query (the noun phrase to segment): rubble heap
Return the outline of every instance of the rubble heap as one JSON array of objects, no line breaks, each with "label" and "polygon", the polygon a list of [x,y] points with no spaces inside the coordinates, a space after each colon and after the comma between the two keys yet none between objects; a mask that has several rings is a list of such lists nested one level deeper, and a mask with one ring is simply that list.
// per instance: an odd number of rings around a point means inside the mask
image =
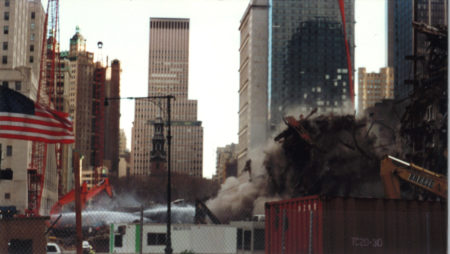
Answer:
[{"label": "rubble heap", "polygon": [[362,196],[379,197],[383,196],[379,173],[379,163],[382,155],[377,154],[375,147],[377,137],[369,133],[365,119],[356,120],[352,115],[337,116],[329,115],[322,115],[310,119],[306,118],[298,120],[292,117],[286,117],[287,128],[274,138],[281,145],[279,150],[267,154],[264,164],[268,176],[267,191],[272,195],[287,195],[292,197],[319,194],[329,194],[347,196]]}]

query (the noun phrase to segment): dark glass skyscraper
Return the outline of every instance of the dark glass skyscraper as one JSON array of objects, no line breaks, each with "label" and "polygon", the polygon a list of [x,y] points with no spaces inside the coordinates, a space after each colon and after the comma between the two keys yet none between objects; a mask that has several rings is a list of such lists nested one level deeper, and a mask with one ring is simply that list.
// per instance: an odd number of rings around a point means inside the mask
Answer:
[{"label": "dark glass skyscraper", "polygon": [[[272,131],[281,122],[281,118],[293,110],[306,114],[317,107],[320,112],[353,113],[350,97],[348,71],[344,36],[341,15],[338,1],[320,0],[270,0],[269,5],[269,33],[268,60],[269,70],[268,81],[269,127]],[[352,67],[354,56],[354,0],[345,0],[346,27],[347,37],[350,48]]]},{"label": "dark glass skyscraper", "polygon": [[[239,29],[241,34],[240,53],[239,120],[238,175],[249,161],[257,166],[257,159],[267,141],[277,130],[277,126],[281,124],[283,116],[290,115],[297,117],[301,114],[307,114],[317,107],[320,113],[326,112],[345,113],[353,112],[350,95],[350,87],[345,40],[339,1],[333,0],[251,0],[243,15]],[[354,67],[354,0],[343,0],[346,22],[345,26],[351,59],[350,64]]]}]

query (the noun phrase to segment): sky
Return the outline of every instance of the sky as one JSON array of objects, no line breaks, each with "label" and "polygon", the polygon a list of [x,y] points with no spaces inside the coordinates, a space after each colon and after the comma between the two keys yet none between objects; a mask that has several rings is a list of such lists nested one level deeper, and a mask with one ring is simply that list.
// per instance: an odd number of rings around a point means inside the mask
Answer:
[{"label": "sky", "polygon": [[[148,77],[149,21],[150,17],[190,18],[189,93],[189,99],[198,100],[198,120],[202,122],[204,130],[203,157],[203,176],[210,179],[216,169],[216,149],[238,141],[239,67],[239,23],[250,0],[60,0],[59,4],[60,8],[60,34],[61,50],[68,50],[70,38],[74,35],[77,25],[87,41],[87,50],[95,53],[95,59],[110,63],[114,59],[121,61],[121,88],[120,92],[122,97],[138,97],[147,96]],[[377,72],[386,65],[386,0],[355,0],[355,45],[355,71],[360,67],[366,67],[368,72]],[[134,118],[134,100],[122,100],[120,127],[126,131],[127,147],[131,148],[131,129]],[[103,44],[102,50],[96,46],[100,40]],[[48,2],[42,1],[46,10]]]}]

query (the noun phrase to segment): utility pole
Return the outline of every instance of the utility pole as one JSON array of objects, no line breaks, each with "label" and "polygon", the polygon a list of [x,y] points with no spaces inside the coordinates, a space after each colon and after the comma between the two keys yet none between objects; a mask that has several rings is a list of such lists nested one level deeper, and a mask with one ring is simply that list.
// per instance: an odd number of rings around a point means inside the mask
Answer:
[{"label": "utility pole", "polygon": [[80,153],[74,150],[73,153],[73,158],[75,185],[75,206],[76,214],[75,212],[76,218],[76,248],[77,254],[81,254],[82,252],[82,243],[83,239],[82,230],[81,197],[81,188],[80,184],[81,184],[80,177],[82,166],[82,161],[84,157],[83,155],[80,155]]},{"label": "utility pole", "polygon": [[[176,98],[172,95],[167,95],[163,96],[158,96],[136,97],[105,97],[104,105],[107,106],[109,100],[119,100],[126,99],[130,100],[151,99],[166,99],[167,103],[167,136],[168,152],[167,159],[168,157],[167,166],[167,228],[166,241],[165,254],[172,254],[173,250],[171,240],[171,138],[172,140],[171,131],[171,100]],[[141,227],[141,232],[143,229]]]},{"label": "utility pole", "polygon": [[2,146],[0,143],[0,171],[1,169],[1,164],[3,159],[2,154]]},{"label": "utility pole", "polygon": [[171,132],[171,110],[170,105],[171,107],[170,99],[173,97],[168,96],[167,98],[167,102],[168,122],[167,121],[168,129],[167,137],[168,147],[168,170],[167,175],[168,179],[167,188],[167,235],[165,253],[168,254],[172,254],[171,233],[171,137],[172,139]]}]

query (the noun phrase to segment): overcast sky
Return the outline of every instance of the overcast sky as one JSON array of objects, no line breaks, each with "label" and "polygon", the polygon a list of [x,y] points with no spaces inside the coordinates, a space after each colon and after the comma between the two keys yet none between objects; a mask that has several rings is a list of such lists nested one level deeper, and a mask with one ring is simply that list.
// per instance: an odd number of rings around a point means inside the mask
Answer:
[{"label": "overcast sky", "polygon": [[[248,4],[249,0],[61,0],[60,5],[60,38],[62,50],[68,50],[70,39],[75,32],[76,26],[80,26],[80,33],[86,38],[88,51],[95,53],[96,61],[101,54],[103,61],[117,59],[121,61],[121,96],[147,96],[149,23],[149,17],[167,17],[190,18],[190,58],[189,81],[189,98],[198,100],[198,120],[202,121],[204,130],[203,171],[204,176],[209,178],[215,173],[216,147],[238,142],[238,133],[239,45],[239,22]],[[386,65],[386,19],[385,15],[386,7],[385,0],[356,0],[355,15],[356,22],[355,31],[356,46],[355,59],[355,69],[365,66],[370,73]],[[131,141],[131,129],[134,116],[134,100],[121,100],[121,128],[125,129],[129,149]],[[101,51],[96,47],[99,40],[104,43]],[[45,10],[48,5],[43,1]]]}]

